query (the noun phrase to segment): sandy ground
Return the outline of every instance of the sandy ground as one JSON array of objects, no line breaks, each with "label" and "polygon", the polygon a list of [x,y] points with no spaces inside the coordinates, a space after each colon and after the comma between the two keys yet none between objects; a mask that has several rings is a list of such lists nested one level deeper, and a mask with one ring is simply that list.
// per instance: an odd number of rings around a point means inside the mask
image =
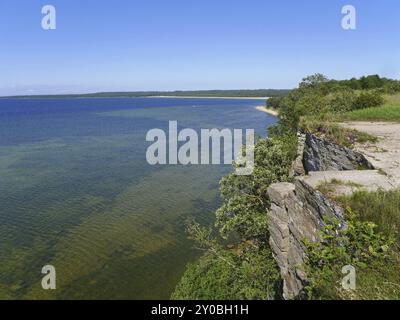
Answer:
[{"label": "sandy ground", "polygon": [[278,115],[278,111],[277,111],[273,109],[267,108],[264,106],[257,106],[256,109],[262,112],[264,112],[277,117]]},{"label": "sandy ground", "polygon": [[[383,174],[378,170],[351,170],[347,171],[326,171],[310,172],[309,175],[299,178],[314,188],[317,189],[321,184],[326,183],[329,190],[329,194],[333,196],[346,195],[350,195],[359,190],[365,190],[371,192],[377,191],[378,189],[391,190],[397,187],[389,177]],[[332,183],[333,179],[340,181],[340,183]]]},{"label": "sandy ground", "polygon": [[358,121],[343,123],[341,125],[345,127],[368,133],[374,136],[378,137],[378,141],[374,143],[369,142],[365,144],[359,144],[355,146],[356,150],[364,154],[369,161],[378,169],[380,169],[387,173],[391,181],[394,186],[400,188],[400,123],[380,122],[371,122]]},{"label": "sandy ground", "polygon": [[[326,183],[331,191],[327,192],[331,195],[336,196],[343,194],[349,195],[358,190],[375,191],[379,189],[388,190],[396,189],[400,188],[400,123],[376,122],[358,122],[353,122],[341,123],[340,125],[344,127],[368,133],[378,138],[377,142],[370,142],[362,144],[358,144],[353,148],[362,153],[375,168],[375,170],[328,171],[311,172],[306,176],[300,178],[313,187],[318,188],[321,184]],[[332,183],[333,179],[339,180],[341,183]]]}]

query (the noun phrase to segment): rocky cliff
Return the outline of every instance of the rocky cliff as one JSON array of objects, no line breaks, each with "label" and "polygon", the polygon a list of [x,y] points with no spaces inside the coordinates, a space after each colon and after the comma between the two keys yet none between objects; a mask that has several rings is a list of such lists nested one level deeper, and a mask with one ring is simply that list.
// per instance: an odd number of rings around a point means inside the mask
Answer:
[{"label": "rocky cliff", "polygon": [[270,244],[276,260],[280,268],[283,281],[283,290],[282,294],[285,299],[291,299],[302,295],[302,290],[307,281],[307,277],[303,270],[303,266],[304,258],[306,253],[302,243],[303,239],[308,239],[312,241],[319,241],[319,232],[324,226],[324,217],[334,217],[344,222],[343,217],[343,209],[334,205],[321,194],[301,179],[297,179],[294,184],[290,183],[278,183],[270,186],[268,193],[272,203],[269,218]]},{"label": "rocky cliff", "polygon": [[304,168],[306,172],[319,171],[325,171],[338,170],[336,171],[347,170],[370,169],[374,169],[374,168],[365,157],[364,155],[360,153],[339,145],[337,145],[328,141],[317,137],[311,133],[307,133],[306,135],[303,159]]},{"label": "rocky cliff", "polygon": [[304,260],[306,253],[303,244],[303,240],[320,241],[320,232],[324,227],[325,217],[334,217],[340,221],[343,227],[345,226],[344,216],[344,210],[332,202],[317,189],[320,184],[335,180],[338,193],[349,193],[354,192],[354,188],[364,188],[372,192],[379,188],[388,189],[392,188],[389,178],[374,168],[363,154],[332,143],[310,133],[299,136],[298,156],[293,165],[292,172],[295,177],[293,183],[277,183],[270,186],[268,190],[268,194],[271,201],[271,206],[268,217],[269,221],[270,243],[275,258],[279,266],[283,282],[282,296],[287,300],[302,297],[304,286],[307,282],[307,276],[303,270]]}]

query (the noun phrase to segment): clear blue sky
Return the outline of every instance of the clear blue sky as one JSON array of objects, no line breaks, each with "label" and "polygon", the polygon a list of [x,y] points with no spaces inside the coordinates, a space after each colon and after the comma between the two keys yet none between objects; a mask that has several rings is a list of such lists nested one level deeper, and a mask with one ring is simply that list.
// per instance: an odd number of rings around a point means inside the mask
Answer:
[{"label": "clear blue sky", "polygon": [[[392,78],[400,78],[400,2],[396,0],[157,0],[0,0],[0,95],[133,90],[218,89],[257,88],[293,88],[304,76],[318,72],[325,73],[328,77],[341,79],[375,73]],[[357,10],[357,30],[347,32],[341,28],[341,7],[346,4],[353,4]],[[47,4],[55,5],[57,12],[57,30],[45,31],[41,28],[41,7]]]}]

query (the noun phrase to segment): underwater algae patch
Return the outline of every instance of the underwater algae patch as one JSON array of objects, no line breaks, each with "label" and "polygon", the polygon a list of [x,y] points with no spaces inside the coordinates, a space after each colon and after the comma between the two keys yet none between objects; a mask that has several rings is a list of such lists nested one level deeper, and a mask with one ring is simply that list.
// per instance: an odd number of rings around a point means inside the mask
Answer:
[{"label": "underwater algae patch", "polygon": [[[201,170],[190,170],[190,176],[186,168],[178,167],[173,168],[169,167],[152,175],[129,187],[115,199],[112,205],[106,210],[98,212],[87,217],[78,225],[72,228],[56,242],[54,249],[55,255],[48,263],[54,265],[57,269],[57,285],[59,289],[54,292],[42,291],[39,282],[24,297],[37,299],[68,298],[68,293],[79,292],[79,287],[84,285],[92,288],[84,290],[91,293],[87,298],[105,297],[107,293],[107,286],[113,287],[120,282],[129,283],[130,287],[125,285],[121,287],[130,292],[120,292],[120,296],[134,299],[139,292],[146,293],[145,287],[152,285],[150,277],[144,277],[148,280],[143,282],[141,278],[146,273],[146,269],[153,274],[153,285],[159,274],[163,274],[162,269],[164,265],[169,264],[179,256],[174,252],[177,245],[183,245],[187,250],[190,246],[184,235],[183,217],[192,211],[193,200],[200,191],[203,198],[215,200],[215,191],[198,189],[202,185],[207,186],[210,178]],[[158,254],[161,252],[169,252],[163,256],[167,261],[158,261],[158,266],[145,264],[141,266],[136,263],[138,260],[146,263],[146,256]],[[102,280],[102,286],[98,285],[93,274],[105,271],[111,278]],[[186,261],[186,257],[181,257],[182,269]],[[199,185],[193,184],[193,179],[199,180]],[[133,274],[138,276],[131,278],[125,276]],[[147,262],[154,263],[154,257]],[[198,171],[196,175],[192,175],[194,171]],[[157,296],[157,292],[153,292],[153,296]],[[165,292],[165,298],[170,294]],[[159,297],[164,295],[158,292]]]}]

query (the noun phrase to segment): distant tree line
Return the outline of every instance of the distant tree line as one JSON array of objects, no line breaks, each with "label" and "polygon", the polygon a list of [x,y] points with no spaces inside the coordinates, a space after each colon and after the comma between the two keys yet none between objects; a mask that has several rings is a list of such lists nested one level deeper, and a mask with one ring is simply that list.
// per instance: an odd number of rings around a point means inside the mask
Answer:
[{"label": "distant tree line", "polygon": [[364,76],[358,79],[354,78],[347,80],[330,80],[328,83],[333,86],[347,87],[354,90],[361,90],[382,89],[386,93],[393,93],[400,92],[400,81],[386,78],[382,78],[378,75],[370,75],[368,76]]},{"label": "distant tree line", "polygon": [[282,97],[287,95],[290,90],[282,89],[259,89],[253,90],[247,89],[249,90],[204,90],[182,91],[146,91],[124,92],[103,92],[84,94],[53,95],[18,96],[14,96],[13,98],[102,98],[125,97],[144,97],[167,96],[190,97],[230,97],[234,98],[241,97]]}]

